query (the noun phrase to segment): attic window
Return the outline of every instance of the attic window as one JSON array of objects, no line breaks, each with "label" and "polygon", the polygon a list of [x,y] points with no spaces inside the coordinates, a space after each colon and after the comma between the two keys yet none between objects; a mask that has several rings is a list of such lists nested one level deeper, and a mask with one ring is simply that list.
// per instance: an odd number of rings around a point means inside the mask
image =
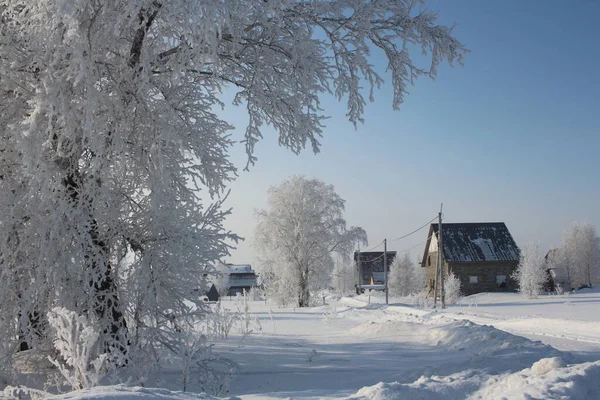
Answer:
[{"label": "attic window", "polygon": [[431,258],[432,257],[428,256],[428,266],[431,266]]},{"label": "attic window", "polygon": [[469,276],[469,283],[473,284],[477,284],[478,282],[478,276]]}]

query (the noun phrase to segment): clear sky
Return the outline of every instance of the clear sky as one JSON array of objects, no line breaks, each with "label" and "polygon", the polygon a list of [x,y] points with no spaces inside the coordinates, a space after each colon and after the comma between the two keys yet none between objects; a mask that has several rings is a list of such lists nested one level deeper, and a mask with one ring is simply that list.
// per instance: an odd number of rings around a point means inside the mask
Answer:
[{"label": "clear sky", "polygon": [[[295,174],[318,178],[333,185],[346,202],[346,221],[366,229],[371,247],[386,239],[391,240],[413,230],[435,217],[443,201],[445,222],[504,221],[519,245],[538,240],[544,250],[560,244],[562,233],[572,221],[590,221],[600,230],[600,183],[598,178],[600,141],[600,2],[595,0],[551,1],[521,0],[445,0],[431,3],[440,14],[439,21],[444,24],[458,23],[454,33],[471,51],[462,67],[441,67],[436,81],[421,78],[411,90],[399,112],[393,111],[391,105],[392,90],[389,85],[376,94],[376,102],[368,104],[364,124],[356,129],[345,119],[345,106],[329,98],[324,99],[325,112],[332,117],[327,124],[320,154],[314,155],[309,150],[298,156],[278,146],[274,132],[267,130],[263,141],[257,145],[258,163],[248,172],[241,171],[246,163],[241,143],[232,150],[233,160],[240,169],[240,176],[232,185],[228,204],[233,207],[233,215],[227,220],[226,227],[246,238],[227,260],[236,263],[253,263],[255,255],[252,245],[252,234],[255,224],[253,209],[265,207],[268,188]],[[426,234],[424,230],[406,239],[389,243],[388,249],[400,251],[416,246],[410,253],[415,260],[422,255]],[[237,128],[233,137],[242,138],[246,120],[243,110],[227,110],[228,118]],[[384,68],[383,55],[375,59]]]}]

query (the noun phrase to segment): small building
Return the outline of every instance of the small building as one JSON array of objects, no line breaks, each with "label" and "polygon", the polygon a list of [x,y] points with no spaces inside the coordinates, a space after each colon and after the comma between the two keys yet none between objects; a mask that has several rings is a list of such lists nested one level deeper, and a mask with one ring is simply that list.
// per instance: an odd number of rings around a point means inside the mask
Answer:
[{"label": "small building", "polygon": [[[384,284],[384,252],[354,252],[354,260],[358,269],[358,254],[360,254],[360,272],[361,270],[360,281],[360,285],[377,285]],[[388,274],[396,256],[396,251],[387,251],[387,255],[386,255],[388,267]]]},{"label": "small building", "polygon": [[206,293],[205,296],[208,302],[216,302],[218,301],[220,297],[215,285],[213,283],[210,288]]},{"label": "small building", "polygon": [[[442,223],[442,234],[443,249],[442,253],[444,278],[452,271],[461,283],[461,294],[468,295],[484,292],[515,291],[518,287],[517,282],[511,278],[519,263],[520,252],[505,224],[501,222],[486,223]],[[428,290],[433,293],[436,272],[438,261],[438,224],[431,224],[421,265],[425,270],[425,279]]]},{"label": "small building", "polygon": [[226,285],[227,295],[234,296],[248,291],[252,288],[258,286],[258,277],[256,273],[249,264],[225,264],[228,270],[228,275]]}]

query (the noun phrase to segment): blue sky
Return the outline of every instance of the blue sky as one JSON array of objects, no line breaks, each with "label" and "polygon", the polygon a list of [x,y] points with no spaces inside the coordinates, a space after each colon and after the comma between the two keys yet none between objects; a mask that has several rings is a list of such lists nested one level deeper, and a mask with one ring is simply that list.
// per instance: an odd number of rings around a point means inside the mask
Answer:
[{"label": "blue sky", "polygon": [[[345,106],[328,97],[323,100],[325,112],[332,117],[327,123],[321,154],[315,155],[308,151],[298,156],[278,146],[274,131],[265,131],[265,138],[256,148],[258,163],[248,172],[241,171],[227,202],[234,210],[225,227],[247,238],[228,260],[237,263],[253,262],[252,233],[255,223],[252,210],[266,206],[266,190],[294,174],[316,177],[335,186],[337,191],[346,201],[346,221],[366,229],[371,247],[385,239],[394,239],[422,225],[435,216],[442,201],[446,222],[504,221],[519,245],[538,240],[544,249],[559,245],[563,232],[572,221],[590,221],[600,228],[598,163],[600,146],[600,44],[600,2],[594,0],[556,1],[502,1],[448,0],[432,2],[432,8],[440,12],[439,21],[444,24],[458,23],[454,34],[471,50],[462,67],[441,66],[437,80],[420,79],[411,90],[399,112],[393,111],[391,105],[392,90],[389,84],[376,93],[376,101],[367,106],[364,124],[355,129],[345,118]],[[426,230],[406,239],[389,243],[389,249],[400,251],[418,245],[426,239]],[[233,137],[242,137],[246,119],[242,110],[228,110],[230,121],[238,128]],[[246,163],[241,143],[232,150],[233,160],[241,170]],[[421,245],[409,253],[416,260],[424,250]],[[385,67],[384,57],[377,55],[376,64]]]}]

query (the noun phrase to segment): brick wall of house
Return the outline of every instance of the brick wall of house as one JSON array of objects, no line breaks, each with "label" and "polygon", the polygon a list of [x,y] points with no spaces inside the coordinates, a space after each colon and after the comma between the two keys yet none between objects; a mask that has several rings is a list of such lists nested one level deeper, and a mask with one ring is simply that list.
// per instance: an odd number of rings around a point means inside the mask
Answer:
[{"label": "brick wall of house", "polygon": [[[448,276],[448,268],[450,268],[461,281],[461,291],[463,295],[469,295],[477,293],[486,292],[514,291],[518,289],[518,284],[510,277],[517,267],[518,262],[514,261],[499,261],[497,262],[476,262],[454,263],[444,263],[444,276]],[[435,273],[437,266],[437,252],[430,252],[425,262],[425,271],[424,276],[427,289],[432,293],[435,277]],[[505,285],[498,285],[498,278],[502,276],[505,277],[506,281]],[[471,282],[471,277],[477,277],[477,283]]]},{"label": "brick wall of house", "polygon": [[[493,262],[451,263],[449,267],[461,281],[461,290],[462,294],[467,295],[483,292],[490,292],[513,291],[518,290],[518,284],[511,277],[519,262],[513,261],[503,261]],[[501,277],[505,277],[505,285],[499,284]],[[476,277],[477,282],[475,283],[471,277]]]}]

